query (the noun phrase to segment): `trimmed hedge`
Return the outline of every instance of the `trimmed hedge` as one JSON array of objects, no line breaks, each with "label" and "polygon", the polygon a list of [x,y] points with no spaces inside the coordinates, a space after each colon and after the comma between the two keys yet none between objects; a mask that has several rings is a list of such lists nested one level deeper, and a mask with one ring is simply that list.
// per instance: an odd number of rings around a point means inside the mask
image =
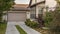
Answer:
[{"label": "trimmed hedge", "polygon": [[38,27],[39,24],[36,22],[29,20],[31,19],[26,19],[25,23],[28,27],[29,26],[33,28]]}]

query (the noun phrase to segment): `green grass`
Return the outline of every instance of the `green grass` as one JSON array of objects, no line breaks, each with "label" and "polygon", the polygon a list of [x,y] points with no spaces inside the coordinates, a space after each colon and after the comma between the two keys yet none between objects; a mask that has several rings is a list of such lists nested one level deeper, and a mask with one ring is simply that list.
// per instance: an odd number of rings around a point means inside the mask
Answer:
[{"label": "green grass", "polygon": [[21,34],[28,34],[18,25],[16,25],[16,27],[20,33]]},{"label": "green grass", "polygon": [[5,34],[6,30],[6,28],[7,24],[5,23],[0,23],[0,34]]}]

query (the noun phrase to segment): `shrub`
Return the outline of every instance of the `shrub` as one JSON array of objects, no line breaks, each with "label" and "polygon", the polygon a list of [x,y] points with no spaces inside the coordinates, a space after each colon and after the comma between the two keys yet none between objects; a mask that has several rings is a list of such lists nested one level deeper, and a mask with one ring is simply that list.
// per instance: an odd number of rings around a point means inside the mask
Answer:
[{"label": "shrub", "polygon": [[53,12],[46,12],[46,16],[44,18],[45,26],[48,26],[49,27],[50,22],[54,21],[53,20]]},{"label": "shrub", "polygon": [[25,24],[28,26],[33,27],[31,28],[38,27],[38,23],[30,20],[31,19],[26,19]]},{"label": "shrub", "polygon": [[[57,8],[52,15],[54,15],[53,20],[53,21],[49,23],[49,24],[50,28],[49,26],[51,32],[54,32],[54,34],[60,34],[60,8]],[[59,10],[58,11],[58,9],[59,9]]]},{"label": "shrub", "polygon": [[29,20],[31,19],[26,19],[25,24],[28,26],[30,26],[31,21]]},{"label": "shrub", "polygon": [[50,32],[54,34],[60,34],[60,26],[51,26],[50,28]]},{"label": "shrub", "polygon": [[38,23],[33,21],[32,21],[30,25],[32,27],[38,27]]},{"label": "shrub", "polygon": [[53,19],[55,19],[51,22],[50,27],[52,30],[50,30],[56,33],[54,34],[60,34],[60,11],[55,10],[54,17]]}]

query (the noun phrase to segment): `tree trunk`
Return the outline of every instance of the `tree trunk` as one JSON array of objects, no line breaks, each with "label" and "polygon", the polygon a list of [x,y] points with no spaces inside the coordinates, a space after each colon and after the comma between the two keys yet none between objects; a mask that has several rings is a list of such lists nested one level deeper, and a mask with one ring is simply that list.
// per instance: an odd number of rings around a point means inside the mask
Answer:
[{"label": "tree trunk", "polygon": [[0,11],[0,23],[2,23],[3,19],[2,21],[3,17],[3,13],[4,12]]}]

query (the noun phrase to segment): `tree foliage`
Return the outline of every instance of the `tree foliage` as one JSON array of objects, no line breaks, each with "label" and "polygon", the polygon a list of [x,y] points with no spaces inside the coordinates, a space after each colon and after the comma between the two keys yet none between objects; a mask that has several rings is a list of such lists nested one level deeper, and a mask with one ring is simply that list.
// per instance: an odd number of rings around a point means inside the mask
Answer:
[{"label": "tree foliage", "polygon": [[0,0],[0,11],[4,11],[10,9],[14,3],[14,0]]},{"label": "tree foliage", "polygon": [[54,14],[54,16],[53,21],[51,25],[56,26],[60,26],[60,9],[59,5],[60,7],[60,2],[57,1],[59,6],[55,9]]},{"label": "tree foliage", "polygon": [[15,0],[0,0],[0,23],[2,21],[3,13],[3,12],[8,10],[15,4],[14,1]]},{"label": "tree foliage", "polygon": [[56,0],[57,2],[57,6],[54,12],[53,13],[54,17],[52,22],[50,23],[50,27],[52,32],[56,32],[53,34],[60,34],[60,9],[59,5],[60,7],[60,2],[57,0]]}]

